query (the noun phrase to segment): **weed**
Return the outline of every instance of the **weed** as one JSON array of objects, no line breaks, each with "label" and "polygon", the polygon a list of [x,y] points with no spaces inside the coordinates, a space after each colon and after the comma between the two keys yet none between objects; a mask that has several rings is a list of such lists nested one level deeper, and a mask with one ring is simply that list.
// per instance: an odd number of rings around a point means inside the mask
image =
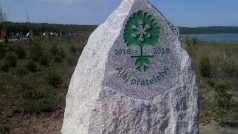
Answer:
[{"label": "weed", "polygon": [[17,70],[17,71],[19,74],[23,74],[23,75],[27,74],[28,71],[25,64],[19,64]]},{"label": "weed", "polygon": [[226,118],[228,114],[231,107],[231,94],[229,94],[227,90],[228,90],[229,86],[224,82],[220,81],[216,81],[218,82],[216,83],[214,89],[215,87],[215,96],[213,112],[213,116],[216,121],[220,122],[225,118]]},{"label": "weed", "polygon": [[26,53],[23,47],[19,46],[17,46],[15,50],[15,54],[17,55],[18,59],[22,59],[26,57]]},{"label": "weed", "polygon": [[44,66],[46,67],[49,66],[50,62],[50,59],[47,53],[45,51],[39,59],[39,63]]},{"label": "weed", "polygon": [[10,66],[5,62],[1,62],[0,65],[0,71],[7,72],[9,70]]},{"label": "weed", "polygon": [[205,57],[202,57],[199,62],[199,68],[201,76],[206,77],[210,77],[211,75],[211,66],[209,58]]},{"label": "weed", "polygon": [[2,60],[5,62],[7,62],[5,63],[12,67],[16,66],[17,64],[17,60],[16,56],[12,53],[8,53],[4,59]]},{"label": "weed", "polygon": [[77,51],[76,47],[72,45],[72,47],[71,45],[69,49],[71,54],[74,55],[75,55]]},{"label": "weed", "polygon": [[224,73],[228,76],[226,77],[231,77],[235,78],[238,77],[238,68],[237,70],[238,65],[237,65],[233,63],[227,63],[222,66],[222,70],[224,70]]},{"label": "weed", "polygon": [[0,46],[0,60],[4,58],[7,51],[5,47],[1,45]]},{"label": "weed", "polygon": [[45,72],[44,77],[44,81],[50,86],[57,88],[62,82],[62,78],[55,72],[51,70],[49,70]]},{"label": "weed", "polygon": [[32,46],[30,49],[29,53],[29,57],[34,61],[39,62],[41,58],[43,55],[43,51],[42,47],[41,47],[37,45],[36,46]]},{"label": "weed", "polygon": [[8,71],[10,67],[15,67],[17,64],[17,60],[16,56],[12,53],[8,53],[0,63],[0,70],[3,71],[7,72]]},{"label": "weed", "polygon": [[35,62],[30,60],[31,61],[28,61],[26,65],[26,69],[31,72],[36,72],[37,70],[37,66]]},{"label": "weed", "polygon": [[65,56],[65,53],[63,49],[61,48],[59,48],[54,45],[51,49],[51,53],[55,62],[62,62],[62,60]]},{"label": "weed", "polygon": [[22,105],[24,113],[33,114],[39,114],[45,112],[52,112],[54,110],[54,106],[52,105],[51,101],[43,99],[37,99],[39,100],[34,99],[32,100],[25,100]]}]

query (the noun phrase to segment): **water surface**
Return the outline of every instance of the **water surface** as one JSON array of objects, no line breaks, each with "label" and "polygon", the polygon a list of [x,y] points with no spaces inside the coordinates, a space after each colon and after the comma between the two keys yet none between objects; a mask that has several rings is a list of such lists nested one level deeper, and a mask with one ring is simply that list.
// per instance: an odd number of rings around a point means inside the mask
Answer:
[{"label": "water surface", "polygon": [[194,37],[202,41],[208,41],[223,42],[238,42],[238,34],[183,34],[182,37],[184,39],[188,37],[190,38],[194,38]]}]

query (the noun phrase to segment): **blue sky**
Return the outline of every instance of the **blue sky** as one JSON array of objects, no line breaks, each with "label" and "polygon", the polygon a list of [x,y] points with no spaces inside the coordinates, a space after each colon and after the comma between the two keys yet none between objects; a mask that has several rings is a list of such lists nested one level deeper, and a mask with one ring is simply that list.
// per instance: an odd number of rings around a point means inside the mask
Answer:
[{"label": "blue sky", "polygon": [[[1,7],[7,14],[9,20],[12,21],[22,22],[26,22],[28,15],[31,22],[57,23],[66,24],[100,24],[106,20],[113,10],[117,8],[121,1],[122,0],[0,0]],[[190,27],[207,26],[238,26],[238,0],[150,0],[167,18],[172,23],[177,26],[186,26]]]}]

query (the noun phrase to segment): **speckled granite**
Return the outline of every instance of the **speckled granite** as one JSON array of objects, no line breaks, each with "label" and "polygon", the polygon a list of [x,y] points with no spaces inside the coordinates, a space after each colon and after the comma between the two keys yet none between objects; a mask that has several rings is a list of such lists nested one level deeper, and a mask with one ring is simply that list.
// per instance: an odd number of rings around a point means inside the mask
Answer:
[{"label": "speckled granite", "polygon": [[[72,77],[66,100],[66,106],[62,131],[63,134],[198,134],[198,91],[196,83],[196,77],[191,64],[191,59],[181,45],[179,38],[179,31],[166,20],[164,16],[146,0],[124,0],[118,8],[112,14],[109,18],[92,33],[84,50],[78,62],[78,64]],[[144,44],[142,51],[137,43],[129,45],[125,38],[125,32],[132,16],[138,21],[142,18],[134,16],[141,11],[143,11],[144,18],[150,19],[159,26],[159,40],[154,44]],[[146,37],[153,38],[153,32],[149,34],[150,29],[154,29],[153,24],[148,22],[149,26],[144,23],[136,22],[133,28],[138,30],[139,32],[133,35],[136,38],[140,39]]]}]

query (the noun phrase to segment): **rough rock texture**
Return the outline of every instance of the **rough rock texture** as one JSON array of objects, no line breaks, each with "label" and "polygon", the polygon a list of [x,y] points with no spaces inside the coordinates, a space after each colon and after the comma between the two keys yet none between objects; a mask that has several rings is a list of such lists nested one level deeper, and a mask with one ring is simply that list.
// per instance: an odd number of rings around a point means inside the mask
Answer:
[{"label": "rough rock texture", "polygon": [[[78,64],[72,77],[66,100],[66,106],[62,131],[63,134],[198,134],[198,92],[196,82],[195,74],[192,68],[191,60],[185,50],[183,49],[179,40],[179,31],[167,21],[158,10],[157,10],[146,0],[124,0],[119,7],[109,18],[92,33],[84,50],[78,62]],[[125,26],[133,14],[141,10],[153,16],[160,27],[160,39],[157,45],[153,46],[146,46],[144,49],[144,54],[152,54],[148,71],[144,72],[139,72],[136,68],[135,61],[132,57],[139,54],[138,47],[135,46],[128,48],[123,37]],[[121,55],[115,54],[115,51],[126,49],[132,51],[132,53]],[[161,50],[168,50],[167,53],[162,53]]]}]

